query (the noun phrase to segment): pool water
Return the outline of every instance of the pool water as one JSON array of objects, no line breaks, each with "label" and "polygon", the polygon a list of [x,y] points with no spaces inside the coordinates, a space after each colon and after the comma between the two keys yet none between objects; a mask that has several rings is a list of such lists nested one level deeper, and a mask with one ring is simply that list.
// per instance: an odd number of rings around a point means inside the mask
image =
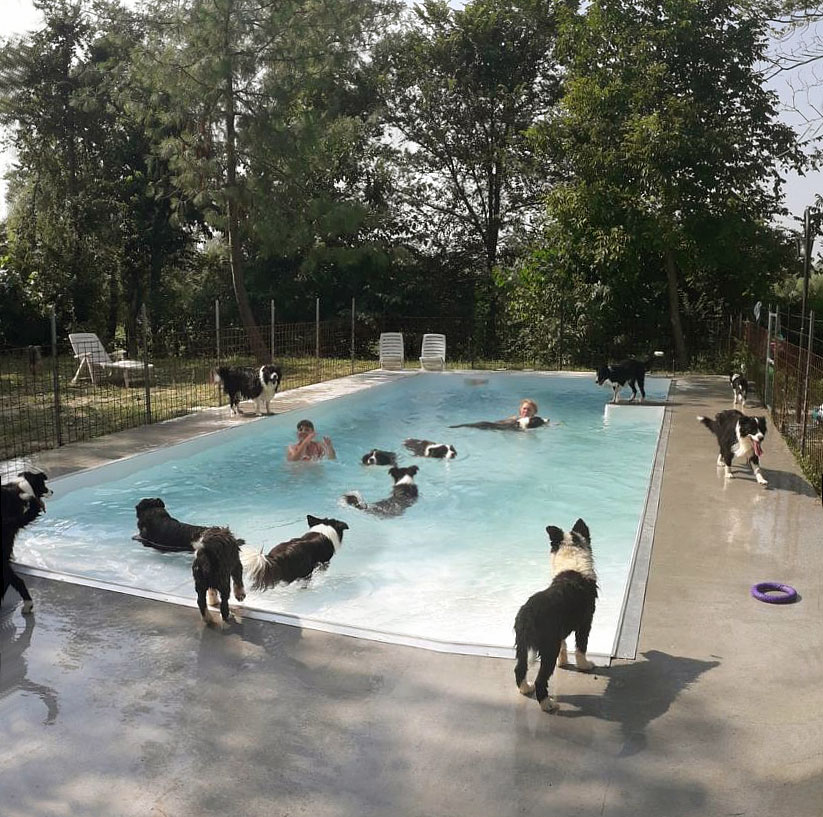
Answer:
[{"label": "pool water", "polygon": [[[189,523],[227,525],[250,545],[264,550],[307,531],[306,514],[342,519],[351,526],[328,570],[315,575],[306,589],[300,583],[249,594],[243,606],[286,616],[307,626],[356,631],[379,639],[451,645],[457,650],[507,654],[513,643],[513,619],[521,603],[550,582],[547,524],[568,530],[580,516],[590,527],[600,592],[589,652],[611,656],[663,417],[662,406],[606,406],[612,391],[597,388],[591,376],[550,373],[474,373],[418,374],[316,405],[308,413],[319,434],[333,437],[337,461],[287,463],[284,449],[295,441],[298,416],[290,411],[56,481],[47,514],[19,538],[15,557],[24,564],[187,600],[194,599],[189,554],[161,554],[130,540],[136,529],[134,505],[143,497],[162,496],[171,515]],[[373,517],[341,502],[343,492],[358,490],[368,502],[389,496],[392,482],[385,467],[363,467],[360,456],[375,447],[397,452],[400,465],[418,464],[419,501],[398,518]],[[451,424],[513,415],[524,396],[536,400],[551,426],[521,433],[447,428]],[[459,456],[451,461],[416,458],[401,446],[407,436],[454,444]],[[659,402],[666,398],[669,380],[649,378],[646,398]]]}]

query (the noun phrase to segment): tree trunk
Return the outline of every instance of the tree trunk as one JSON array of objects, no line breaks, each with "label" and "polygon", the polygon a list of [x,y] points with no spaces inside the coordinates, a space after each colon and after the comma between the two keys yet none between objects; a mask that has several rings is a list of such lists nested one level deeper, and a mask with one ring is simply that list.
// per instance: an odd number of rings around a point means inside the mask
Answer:
[{"label": "tree trunk", "polygon": [[[256,326],[246,290],[239,234],[239,207],[236,170],[237,166],[235,120],[235,105],[232,66],[229,60],[225,90],[226,166],[227,231],[231,272],[234,291],[240,317],[246,333],[250,349],[259,365],[270,362],[270,355]],[[224,47],[227,58],[234,46],[229,40],[231,5],[227,9]]]},{"label": "tree trunk", "polygon": [[683,371],[688,367],[688,360],[679,311],[679,292],[677,270],[674,255],[668,248],[665,252],[665,262],[668,286],[670,317],[678,367]]}]

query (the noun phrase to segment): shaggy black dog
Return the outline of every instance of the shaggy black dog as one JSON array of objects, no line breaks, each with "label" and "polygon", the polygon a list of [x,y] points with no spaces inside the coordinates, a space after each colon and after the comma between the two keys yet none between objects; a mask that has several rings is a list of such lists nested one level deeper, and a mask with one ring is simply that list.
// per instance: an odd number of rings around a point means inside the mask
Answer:
[{"label": "shaggy black dog", "polygon": [[144,498],[136,505],[136,512],[139,534],[131,537],[144,545],[165,552],[192,552],[194,543],[204,532],[208,526],[197,526],[181,522],[169,515],[161,498]]},{"label": "shaggy black dog", "polygon": [[745,458],[751,467],[756,480],[761,486],[769,483],[760,469],[759,458],[762,453],[762,443],[768,430],[765,416],[756,417],[745,415],[737,410],[733,409],[720,412],[712,419],[698,415],[697,419],[716,435],[719,447],[718,466],[724,466],[726,479],[734,476],[731,467],[734,458]]},{"label": "shaggy black dog", "polygon": [[749,385],[747,380],[741,373],[733,373],[729,375],[729,380],[734,396],[734,405],[736,406],[738,402],[744,407],[747,399]]},{"label": "shaggy black dog", "polygon": [[316,569],[325,569],[332,558],[342,544],[343,532],[348,529],[347,523],[334,519],[327,518],[321,519],[308,514],[307,519],[309,530],[302,536],[278,544],[266,555],[246,547],[241,551],[241,558],[253,589],[262,590],[272,587],[280,583],[289,584],[299,579],[308,580]]},{"label": "shaggy black dog", "polygon": [[663,356],[663,352],[655,352],[645,361],[634,359],[628,359],[616,364],[611,365],[605,364],[599,368],[596,374],[596,380],[598,387],[608,381],[613,389],[613,403],[619,403],[618,395],[621,388],[628,384],[632,391],[630,402],[636,398],[638,387],[641,394],[641,402],[645,401],[645,392],[644,388],[645,376],[655,358]]},{"label": "shaggy black dog", "polygon": [[46,486],[47,474],[37,471],[23,471],[14,479],[0,486],[0,504],[2,559],[2,590],[0,600],[4,597],[9,586],[13,587],[23,599],[22,613],[30,613],[33,608],[33,602],[24,582],[14,570],[12,564],[13,549],[17,534],[46,510],[42,497],[52,496],[52,491]]},{"label": "shaggy black dog", "polygon": [[195,555],[192,566],[192,570],[199,609],[204,621],[209,622],[206,604],[217,605],[217,593],[220,598],[220,610],[223,621],[227,621],[229,616],[229,605],[230,585],[233,580],[235,597],[239,602],[245,599],[245,590],[243,584],[243,570],[240,558],[240,550],[243,540],[236,539],[228,528],[212,527],[204,530],[202,536],[194,542]]},{"label": "shaggy black dog", "polygon": [[215,383],[222,385],[224,392],[229,398],[230,411],[232,415],[241,413],[239,407],[241,399],[254,400],[256,409],[256,414],[260,415],[264,406],[266,415],[270,413],[269,404],[276,394],[282,379],[282,369],[278,366],[270,364],[259,368],[243,367],[220,367],[215,370],[214,377]]},{"label": "shaggy black dog", "polygon": [[[575,663],[578,670],[591,670],[594,665],[585,657],[597,596],[597,579],[594,569],[589,530],[583,519],[578,519],[569,534],[554,526],[548,526],[546,530],[550,539],[552,581],[548,588],[532,595],[520,609],[515,620],[516,659],[515,678],[519,691],[526,696],[534,692],[543,711],[550,712],[557,708],[557,702],[548,695],[548,682],[556,664],[561,665],[567,662],[565,639],[574,630],[576,645]],[[526,681],[529,650],[536,652],[540,658],[540,668],[533,685]]]}]

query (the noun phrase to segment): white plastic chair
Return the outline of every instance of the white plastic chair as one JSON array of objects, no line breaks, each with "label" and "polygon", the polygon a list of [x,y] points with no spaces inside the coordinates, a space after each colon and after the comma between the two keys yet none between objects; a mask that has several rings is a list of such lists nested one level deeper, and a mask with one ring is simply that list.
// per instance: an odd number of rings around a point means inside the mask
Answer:
[{"label": "white plastic chair", "polygon": [[422,369],[431,370],[443,370],[445,367],[446,351],[446,336],[443,334],[437,334],[431,333],[423,335],[421,347],[420,365]]},{"label": "white plastic chair", "polygon": [[379,343],[379,360],[380,368],[388,369],[391,368],[404,368],[404,347],[403,334],[399,332],[386,332],[380,334]]},{"label": "white plastic chair", "polygon": [[[71,381],[72,385],[76,383],[84,367],[86,367],[93,385],[96,385],[95,371],[99,369],[108,374],[115,372],[121,373],[126,387],[130,385],[129,380],[130,376],[142,376],[145,370],[144,362],[135,360],[112,360],[110,356],[95,333],[69,333],[69,339],[75,356],[80,362],[77,371]],[[153,365],[149,363],[149,373],[153,369]]]}]

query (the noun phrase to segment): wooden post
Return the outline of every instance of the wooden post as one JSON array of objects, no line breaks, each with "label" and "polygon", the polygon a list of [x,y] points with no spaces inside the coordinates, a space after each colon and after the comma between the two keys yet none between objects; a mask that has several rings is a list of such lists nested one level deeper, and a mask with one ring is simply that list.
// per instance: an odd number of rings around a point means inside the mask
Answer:
[{"label": "wooden post", "polygon": [[801,439],[800,441],[801,455],[805,457],[806,449],[806,440],[808,409],[808,397],[810,366],[810,360],[813,349],[814,329],[814,313],[813,310],[809,312],[809,333],[803,392]]},{"label": "wooden post", "polygon": [[273,299],[270,302],[270,313],[271,335],[270,339],[271,353],[271,361],[274,362],[275,352],[275,303]]},{"label": "wooden post", "polygon": [[56,314],[55,307],[52,305],[50,318],[51,330],[52,370],[53,384],[54,420],[55,428],[56,442],[58,447],[62,445],[61,413],[60,398],[59,375],[56,321]]},{"label": "wooden post", "polygon": [[219,299],[215,299],[215,325],[216,347],[216,363],[219,368],[221,355],[220,342],[220,316]]},{"label": "wooden post", "polygon": [[144,302],[141,309],[143,323],[144,345],[143,359],[144,365],[145,395],[145,408],[146,424],[152,424],[151,393],[149,358],[150,326],[149,326],[146,306]]}]

